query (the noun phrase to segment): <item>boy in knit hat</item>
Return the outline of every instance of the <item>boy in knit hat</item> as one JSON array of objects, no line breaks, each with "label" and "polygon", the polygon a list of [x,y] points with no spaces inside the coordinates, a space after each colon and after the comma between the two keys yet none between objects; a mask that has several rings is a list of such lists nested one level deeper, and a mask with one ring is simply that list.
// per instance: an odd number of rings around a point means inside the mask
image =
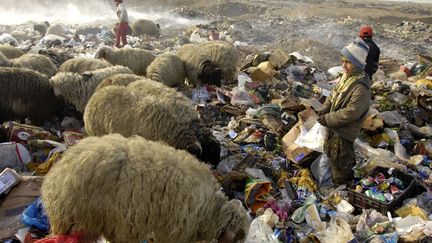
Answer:
[{"label": "boy in knit hat", "polygon": [[350,182],[353,178],[353,173],[352,169],[355,164],[355,157],[353,143],[360,131],[363,122],[367,115],[371,99],[371,92],[370,88],[371,84],[369,77],[364,70],[366,64],[365,61],[368,54],[368,45],[359,38],[342,49],[342,65],[345,71],[336,87],[334,87],[331,94],[326,100],[323,106],[323,109],[319,111],[320,116],[318,120],[319,123],[329,128],[329,136],[325,146],[326,152],[330,159],[330,163],[333,175],[333,182],[338,185]]}]

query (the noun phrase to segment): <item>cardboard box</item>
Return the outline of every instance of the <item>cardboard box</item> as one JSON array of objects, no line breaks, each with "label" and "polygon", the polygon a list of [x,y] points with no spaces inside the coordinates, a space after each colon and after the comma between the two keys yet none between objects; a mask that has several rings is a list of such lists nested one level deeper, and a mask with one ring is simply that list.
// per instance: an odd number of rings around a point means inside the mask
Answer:
[{"label": "cardboard box", "polygon": [[0,239],[4,239],[13,237],[17,230],[21,228],[25,227],[21,222],[21,216],[24,210],[41,195],[40,190],[43,181],[43,177],[33,176],[32,177],[22,176],[20,182],[17,186],[12,189],[6,197],[0,208]]},{"label": "cardboard box", "polygon": [[269,60],[273,67],[275,67],[279,69],[282,67],[287,67],[290,60],[290,55],[285,52],[281,49],[279,49],[274,52],[274,53],[270,55]]},{"label": "cardboard box", "polygon": [[10,168],[7,168],[0,173],[0,194],[6,193],[14,186],[19,183],[20,177],[15,170],[14,170]]},{"label": "cardboard box", "polygon": [[304,126],[307,129],[309,129],[316,123],[317,115],[314,111],[310,109],[306,109],[298,114],[299,120],[293,128],[282,138],[282,142],[283,150],[289,160],[296,163],[300,163],[304,161],[306,157],[314,151],[305,147],[302,147],[294,143],[297,138],[301,132],[301,130]]}]

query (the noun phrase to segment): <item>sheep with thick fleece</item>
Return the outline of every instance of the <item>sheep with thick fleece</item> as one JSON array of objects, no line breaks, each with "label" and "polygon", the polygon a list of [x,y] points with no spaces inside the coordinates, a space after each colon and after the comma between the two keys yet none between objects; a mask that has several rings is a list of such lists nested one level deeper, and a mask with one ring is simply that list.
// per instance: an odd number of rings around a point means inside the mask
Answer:
[{"label": "sheep with thick fleece", "polygon": [[[202,241],[210,242],[215,239],[225,242],[233,242],[244,239],[249,227],[247,212],[237,200],[228,201],[227,197],[220,191],[220,187],[207,166],[201,163],[188,153],[158,142],[150,141],[138,136],[126,138],[118,134],[112,134],[101,137],[87,137],[66,151],[45,177],[41,191],[43,203],[50,221],[52,234],[57,235],[72,232],[81,232],[89,238],[96,238],[103,236],[110,242],[124,243],[135,242],[152,239],[157,243],[166,242],[188,243]],[[104,89],[119,87],[108,87]]]},{"label": "sheep with thick fleece", "polygon": [[147,68],[155,58],[153,54],[145,50],[136,48],[123,48],[114,50],[110,47],[105,46],[99,48],[95,53],[94,57],[98,59],[104,59],[113,65],[120,65],[125,66],[131,69],[135,74],[145,76]]},{"label": "sheep with thick fleece", "polygon": [[232,80],[236,72],[236,68],[239,61],[239,56],[237,51],[231,43],[222,41],[208,41],[210,42],[205,42],[198,44],[201,47],[212,57],[212,61],[222,69],[222,77],[226,80]]},{"label": "sheep with thick fleece", "polygon": [[93,94],[97,86],[102,80],[115,74],[123,73],[130,74],[134,73],[126,67],[120,66],[114,66],[93,71],[85,72],[81,74],[68,72],[60,72],[49,80],[53,88],[54,92],[56,96],[62,96],[67,103],[74,105],[78,112],[84,112],[85,107],[89,99]]},{"label": "sheep with thick fleece", "polygon": [[99,85],[95,88],[96,91],[104,87],[109,86],[119,86],[117,85],[126,86],[133,82],[141,79],[145,79],[145,77],[140,76],[133,74],[116,74],[114,75],[109,77],[101,81]]},{"label": "sheep with thick fleece", "polygon": [[99,69],[106,68],[112,66],[110,63],[105,60],[90,58],[74,58],[68,60],[61,65],[59,69],[60,72],[68,72],[79,73],[79,74],[83,73],[87,71],[93,71]]},{"label": "sheep with thick fleece", "polygon": [[156,57],[154,61],[148,66],[147,71],[147,77],[151,79],[162,83],[169,87],[185,87],[185,68],[184,63],[177,55],[170,53],[165,53]]},{"label": "sheep with thick fleece", "polygon": [[111,133],[119,133],[127,137],[134,135],[140,135],[149,140],[162,141],[176,148],[186,150],[195,155],[202,160],[217,165],[220,159],[220,144],[209,131],[209,129],[204,127],[197,113],[192,106],[192,101],[185,96],[175,90],[153,80],[146,79],[133,82],[126,87],[122,86],[116,86],[106,87],[97,91],[90,99],[84,113],[84,121],[86,130],[89,135],[98,136]]},{"label": "sheep with thick fleece", "polygon": [[47,77],[51,77],[56,74],[57,68],[53,62],[47,57],[39,54],[25,54],[15,59],[9,59],[0,51],[0,67],[10,67],[27,68],[36,71],[40,72],[42,74],[47,75]]},{"label": "sheep with thick fleece", "polygon": [[25,52],[20,49],[19,48],[7,45],[0,45],[0,52],[2,52],[7,58],[12,59],[17,58],[25,54]]},{"label": "sheep with thick fleece", "polygon": [[60,36],[64,36],[62,37],[66,36],[65,30],[63,26],[59,24],[55,24],[50,26],[49,26],[46,32],[46,35],[51,35],[49,34]]},{"label": "sheep with thick fleece", "polygon": [[204,84],[209,84],[219,86],[221,85],[222,72],[219,66],[216,65],[212,60],[212,56],[202,48],[200,46],[193,44],[187,44],[182,46],[178,49],[176,53],[185,64],[186,77],[190,85],[195,86],[201,86]]},{"label": "sheep with thick fleece", "polygon": [[154,37],[159,38],[160,34],[160,28],[159,24],[155,24],[153,21],[144,19],[141,19],[134,21],[131,27],[133,34],[133,35],[138,36]]},{"label": "sheep with thick fleece", "polygon": [[37,71],[50,77],[54,76],[57,72],[57,68],[55,64],[47,57],[43,55],[37,54],[25,54],[18,58],[10,60],[14,63],[15,68],[16,67],[27,68]]},{"label": "sheep with thick fleece", "polygon": [[56,98],[51,87],[48,79],[46,76],[32,70],[23,68],[7,67],[0,67],[0,124],[5,121],[12,119],[22,119],[29,117],[36,123],[41,124],[49,118],[60,109],[62,102]]}]

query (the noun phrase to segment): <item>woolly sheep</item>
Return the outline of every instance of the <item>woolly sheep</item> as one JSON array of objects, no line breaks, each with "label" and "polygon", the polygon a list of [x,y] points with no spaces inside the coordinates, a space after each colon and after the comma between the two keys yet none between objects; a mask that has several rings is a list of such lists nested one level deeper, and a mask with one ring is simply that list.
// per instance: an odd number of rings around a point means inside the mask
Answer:
[{"label": "woolly sheep", "polygon": [[102,80],[115,74],[121,73],[132,74],[131,70],[125,67],[119,66],[115,66],[113,67],[109,67],[93,71],[85,72],[82,74],[67,72],[60,72],[49,80],[54,90],[55,96],[62,96],[67,103],[74,105],[77,110],[82,113],[83,112],[88,101],[97,86]]},{"label": "woolly sheep", "polygon": [[50,86],[48,78],[46,76],[32,70],[23,68],[7,67],[0,67],[0,120],[0,124],[4,121],[16,118],[23,119],[26,117],[30,117],[36,123],[41,124],[50,118],[61,106],[62,102],[56,98]]},{"label": "woolly sheep", "polygon": [[7,58],[12,59],[17,58],[25,54],[25,52],[20,49],[19,48],[7,45],[1,45],[0,48],[0,52],[2,52]]},{"label": "woolly sheep", "polygon": [[47,57],[59,68],[63,63],[70,59],[72,59],[74,58],[70,52],[68,51],[57,50],[53,48],[49,48],[51,49],[42,49],[38,51],[38,53]]},{"label": "woolly sheep", "polygon": [[212,57],[212,61],[221,68],[222,72],[222,77],[226,80],[232,80],[235,74],[237,65],[239,58],[237,51],[234,46],[230,43],[222,41],[208,41],[210,42],[205,42],[198,44],[201,47]]},{"label": "woolly sheep", "polygon": [[151,79],[162,83],[169,87],[184,87],[185,85],[184,80],[185,82],[185,69],[183,61],[175,54],[168,53],[164,53],[156,57],[154,61],[148,66],[147,71],[147,77]]},{"label": "woolly sheep", "polygon": [[41,36],[44,36],[46,34],[47,30],[48,29],[50,25],[49,22],[45,21],[43,23],[39,24],[35,24],[33,25],[33,29],[41,34]]},{"label": "woolly sheep", "polygon": [[221,69],[216,64],[212,62],[212,58],[210,55],[197,45],[193,44],[187,44],[182,46],[178,49],[176,53],[185,64],[185,68],[186,76],[190,85],[195,86],[201,86],[204,84],[210,84],[220,86],[222,73]]},{"label": "woolly sheep", "polygon": [[153,21],[144,19],[141,19],[134,21],[131,27],[132,31],[135,36],[141,36],[154,37],[159,38],[160,34],[160,28],[159,24],[155,24]]},{"label": "woolly sheep", "polygon": [[120,65],[125,66],[129,68],[136,74],[145,76],[147,68],[155,58],[153,54],[145,50],[136,48],[125,48],[113,50],[112,48],[104,46],[98,49],[95,54],[95,58],[100,59],[104,59],[113,65]]},{"label": "woolly sheep", "polygon": [[146,79],[133,82],[126,87],[122,86],[116,86],[106,87],[97,91],[90,99],[84,113],[84,121],[86,130],[89,135],[98,136],[111,133],[119,133],[127,137],[134,135],[140,135],[147,139],[158,141],[162,141],[176,148],[186,150],[195,155],[202,160],[216,165],[220,159],[220,144],[209,131],[209,129],[204,127],[192,105],[192,101],[177,91],[153,80]]},{"label": "woolly sheep", "polygon": [[54,76],[57,72],[57,68],[53,62],[47,57],[43,55],[37,54],[26,54],[18,58],[11,60],[14,64],[14,66],[18,67],[27,68],[37,71],[50,77]]},{"label": "woolly sheep", "polygon": [[131,83],[137,80],[144,79],[144,77],[133,74],[116,74],[103,80],[100,83],[95,89],[96,91],[104,87],[108,86],[112,86],[117,85],[126,86]]},{"label": "woolly sheep", "polygon": [[227,197],[220,191],[220,187],[207,166],[201,163],[188,153],[157,142],[148,141],[138,135],[126,139],[117,133],[102,137],[89,137],[82,140],[64,153],[60,161],[56,163],[46,176],[41,187],[42,200],[50,221],[52,234],[57,235],[72,232],[82,232],[91,238],[103,236],[110,242],[140,242],[151,239],[155,242],[174,242],[185,243],[206,241],[211,242],[214,238],[227,242],[233,242],[244,239],[249,227],[249,221],[246,211],[237,200],[228,201]]},{"label": "woolly sheep", "polygon": [[50,34],[59,36],[63,36],[64,38],[65,34],[65,30],[62,25],[58,24],[54,24],[54,25],[49,26],[46,32],[46,35],[50,35]]},{"label": "woolly sheep", "polygon": [[81,74],[87,71],[92,71],[112,66],[110,63],[105,60],[90,58],[75,58],[68,60],[61,65],[59,69],[60,72],[70,72],[77,73]]}]

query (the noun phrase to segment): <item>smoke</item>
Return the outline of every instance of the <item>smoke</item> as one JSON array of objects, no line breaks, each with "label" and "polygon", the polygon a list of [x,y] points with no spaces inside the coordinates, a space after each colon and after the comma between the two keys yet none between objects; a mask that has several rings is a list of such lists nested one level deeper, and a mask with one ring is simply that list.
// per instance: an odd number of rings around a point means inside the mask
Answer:
[{"label": "smoke", "polygon": [[[65,25],[102,24],[113,24],[116,20],[115,6],[113,0],[63,0],[59,1],[45,0],[1,0],[0,9],[0,25],[17,25],[32,22],[40,22],[47,21],[51,23],[60,23]],[[188,26],[207,23],[208,21],[204,19],[189,19],[177,16],[169,12],[169,8],[164,8],[166,11],[160,11],[144,10],[140,10],[131,3],[131,7],[126,3],[130,23],[135,19],[148,19],[159,23],[163,28]]]}]

